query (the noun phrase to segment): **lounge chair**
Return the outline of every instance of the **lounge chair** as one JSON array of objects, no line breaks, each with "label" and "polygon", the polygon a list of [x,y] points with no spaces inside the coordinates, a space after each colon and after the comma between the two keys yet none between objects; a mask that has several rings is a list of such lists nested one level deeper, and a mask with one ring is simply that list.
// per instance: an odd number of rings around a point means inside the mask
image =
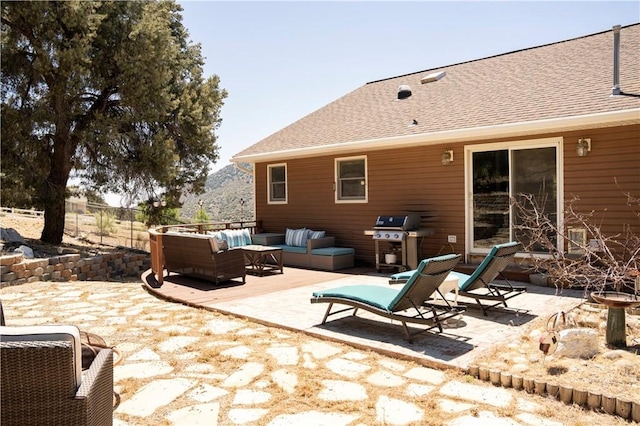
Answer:
[{"label": "lounge chair", "polygon": [[[426,330],[421,328],[418,333],[437,327],[442,332],[442,322],[463,313],[464,308],[453,307],[445,300],[443,304],[430,303],[426,302],[438,291],[438,287],[461,259],[461,255],[450,254],[421,261],[416,270],[401,289],[374,285],[360,285],[346,286],[314,292],[310,303],[330,303],[321,324],[324,324],[329,316],[353,309],[353,316],[357,313],[358,309],[363,309],[378,315],[401,322],[408,342],[412,342],[412,335],[406,323],[413,323],[427,326]],[[331,310],[334,304],[348,305],[352,307],[332,312]]]},{"label": "lounge chair", "polygon": [[[453,271],[452,274],[459,278],[459,295],[475,299],[482,312],[486,316],[489,309],[499,305],[507,306],[506,301],[526,291],[526,287],[513,285],[506,279],[502,273],[509,263],[513,261],[516,253],[522,249],[522,244],[518,242],[510,242],[494,246],[481,263],[471,275]],[[412,271],[401,272],[390,277],[390,284],[403,284],[411,275]],[[506,284],[497,284],[492,282],[500,275]],[[493,301],[493,304],[482,304],[481,300]]]}]

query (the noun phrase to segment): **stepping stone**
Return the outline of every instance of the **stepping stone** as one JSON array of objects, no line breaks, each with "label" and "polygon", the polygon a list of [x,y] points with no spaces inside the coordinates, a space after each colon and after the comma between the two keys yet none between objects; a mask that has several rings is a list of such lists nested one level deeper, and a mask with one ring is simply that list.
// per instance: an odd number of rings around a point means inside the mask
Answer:
[{"label": "stepping stone", "polygon": [[337,358],[330,361],[326,363],[326,367],[333,371],[334,373],[351,378],[356,378],[363,373],[371,369],[370,366],[358,363],[341,358]]},{"label": "stepping stone", "polygon": [[260,330],[247,327],[236,332],[237,336],[253,336],[262,334],[266,331],[264,329],[260,329]]},{"label": "stepping stone", "polygon": [[323,380],[324,389],[320,392],[318,396],[321,400],[328,401],[355,401],[366,400],[368,397],[365,388],[361,385],[353,382],[329,380]]},{"label": "stepping stone", "polygon": [[190,373],[211,373],[215,372],[215,368],[212,365],[203,363],[196,363],[198,364],[194,364],[187,366],[184,370],[185,372]]},{"label": "stepping stone", "polygon": [[145,378],[167,374],[173,371],[173,367],[164,361],[153,361],[154,362],[124,364],[114,367],[114,383],[127,378]]},{"label": "stepping stone", "polygon": [[233,423],[238,424],[243,424],[248,423],[255,422],[267,414],[269,410],[265,409],[251,409],[241,408],[239,409],[230,409],[228,413],[228,417]]},{"label": "stepping stone", "polygon": [[438,405],[443,412],[448,413],[458,413],[469,410],[477,406],[476,404],[462,403],[458,401],[455,401],[447,399],[438,399]]},{"label": "stepping stone", "polygon": [[433,386],[418,384],[414,384],[412,383],[407,386],[405,393],[412,397],[418,397],[423,396],[432,392],[436,388]]},{"label": "stepping stone", "polygon": [[275,371],[271,374],[273,381],[285,391],[290,394],[294,393],[296,387],[298,382],[298,378],[296,374],[283,369]]},{"label": "stepping stone", "polygon": [[436,385],[442,384],[445,379],[445,374],[441,371],[425,367],[417,367],[410,370],[404,374],[404,377],[411,379],[417,380],[430,383]]},{"label": "stepping stone", "polygon": [[182,408],[171,413],[167,417],[167,419],[176,425],[203,426],[214,426],[218,424],[218,420],[220,407],[220,403],[211,403],[209,404],[201,404]]},{"label": "stepping stone", "polygon": [[168,339],[160,343],[158,347],[161,352],[175,352],[180,350],[198,341],[200,337],[186,336],[175,336]]},{"label": "stepping stone", "polygon": [[158,361],[162,358],[156,352],[148,348],[144,348],[138,352],[127,358],[126,357],[127,361]]},{"label": "stepping stone", "polygon": [[92,315],[87,314],[83,314],[81,315],[77,315],[65,318],[65,322],[76,324],[86,322],[92,322],[98,320],[99,317]]},{"label": "stepping stone", "polygon": [[525,398],[517,398],[517,410],[519,411],[534,412],[542,410],[544,408],[542,405],[532,401],[524,399]]},{"label": "stepping stone", "polygon": [[418,422],[424,417],[424,411],[414,404],[399,400],[390,398],[385,396],[381,396],[376,404],[376,416],[378,423],[386,425],[401,425]]},{"label": "stepping stone", "polygon": [[360,361],[368,358],[368,356],[363,353],[355,352],[350,352],[343,355],[343,358],[355,361]]},{"label": "stepping stone", "polygon": [[299,356],[298,355],[298,349],[295,347],[289,346],[287,347],[271,347],[267,349],[267,353],[274,357],[279,365],[283,365],[288,366],[297,365]]},{"label": "stepping stone", "polygon": [[222,384],[223,387],[240,387],[248,385],[250,383],[263,372],[264,368],[263,364],[251,362],[245,364],[241,367],[234,373],[229,376]]},{"label": "stepping stone", "polygon": [[511,419],[503,417],[497,417],[494,413],[486,411],[482,411],[473,415],[462,416],[446,423],[447,426],[485,426],[489,425],[494,426],[521,426],[519,423]]},{"label": "stepping stone", "polygon": [[402,385],[406,382],[403,378],[386,371],[379,371],[372,374],[367,378],[367,382],[378,386],[385,387],[397,387]]},{"label": "stepping stone", "polygon": [[244,327],[244,324],[238,321],[232,320],[218,319],[210,321],[203,327],[199,330],[203,333],[208,333],[216,335],[226,334],[227,333],[238,329]]},{"label": "stepping stone", "polygon": [[186,326],[174,325],[169,325],[171,326],[161,327],[159,330],[166,333],[172,333],[183,334],[188,332],[191,328]]},{"label": "stepping stone", "polygon": [[294,425],[315,426],[324,426],[328,425],[335,426],[346,426],[351,424],[360,416],[356,415],[350,415],[339,413],[325,413],[317,411],[310,411],[296,414],[279,415],[266,425],[269,426],[290,426]]},{"label": "stepping stone", "polygon": [[452,381],[442,386],[439,392],[444,395],[465,400],[483,403],[497,407],[506,407],[510,405],[512,398],[511,393],[504,388],[480,386],[454,381]]},{"label": "stepping stone", "polygon": [[253,350],[247,346],[238,346],[236,347],[230,348],[220,352],[220,355],[225,356],[232,358],[239,359],[247,359],[252,354]]},{"label": "stepping stone", "polygon": [[395,361],[383,359],[378,361],[378,364],[383,367],[389,370],[396,372],[401,372],[406,370],[406,367],[402,364],[395,362]]},{"label": "stepping stone", "polygon": [[187,396],[195,401],[203,403],[212,401],[229,393],[228,391],[217,387],[212,386],[208,384],[203,384],[190,391]]},{"label": "stepping stone", "polygon": [[563,426],[563,423],[555,421],[550,420],[547,418],[539,416],[529,413],[520,413],[516,415],[515,414],[515,418],[519,420],[528,425],[543,426]]},{"label": "stepping stone", "polygon": [[166,379],[153,381],[143,387],[130,399],[121,403],[116,412],[139,417],[145,417],[154,413],[156,409],[168,405],[197,383],[191,380],[178,378],[179,379]]},{"label": "stepping stone", "polygon": [[333,345],[319,341],[316,341],[303,344],[302,347],[303,352],[311,354],[315,359],[322,359],[336,355],[342,351],[335,345]]},{"label": "stepping stone", "polygon": [[245,390],[239,390],[237,391],[232,403],[234,405],[259,405],[269,401],[272,397],[272,395],[266,392],[261,391],[251,390],[243,389]]},{"label": "stepping stone", "polygon": [[135,323],[141,326],[152,328],[158,328],[166,323],[163,322],[165,321],[159,320],[151,320],[139,319],[141,320],[136,320]]}]

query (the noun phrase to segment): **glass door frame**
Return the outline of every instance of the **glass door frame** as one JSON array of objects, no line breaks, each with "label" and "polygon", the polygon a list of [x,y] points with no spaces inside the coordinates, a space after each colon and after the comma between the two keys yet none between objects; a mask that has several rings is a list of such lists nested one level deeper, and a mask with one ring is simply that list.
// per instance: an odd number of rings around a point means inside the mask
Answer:
[{"label": "glass door frame", "polygon": [[[511,154],[513,150],[531,149],[549,147],[556,147],[556,155],[557,195],[556,206],[558,223],[562,225],[564,218],[563,214],[564,198],[564,173],[563,137],[552,137],[526,140],[497,142],[469,145],[465,145],[464,149],[465,171],[465,247],[466,255],[472,254],[487,254],[491,248],[475,248],[473,238],[474,221],[473,198],[473,152],[507,150],[509,154],[509,194],[511,198],[513,189]],[[513,239],[512,217],[514,208],[509,208],[509,224],[510,238]],[[561,248],[564,243],[561,235],[557,235],[558,243]]]}]

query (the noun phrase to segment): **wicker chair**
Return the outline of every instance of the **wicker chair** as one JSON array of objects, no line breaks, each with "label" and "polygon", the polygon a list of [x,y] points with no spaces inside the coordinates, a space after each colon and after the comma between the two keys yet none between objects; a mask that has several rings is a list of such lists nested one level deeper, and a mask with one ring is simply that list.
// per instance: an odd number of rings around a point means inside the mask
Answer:
[{"label": "wicker chair", "polygon": [[19,339],[15,339],[15,335],[6,335],[2,332],[14,327],[0,327],[0,407],[0,424],[5,425],[93,425],[100,426],[113,424],[113,351],[109,349],[101,350],[88,370],[82,371],[77,352],[80,346],[79,341],[50,339],[45,341],[41,335],[34,335],[34,340],[29,340],[29,335],[22,335]]}]

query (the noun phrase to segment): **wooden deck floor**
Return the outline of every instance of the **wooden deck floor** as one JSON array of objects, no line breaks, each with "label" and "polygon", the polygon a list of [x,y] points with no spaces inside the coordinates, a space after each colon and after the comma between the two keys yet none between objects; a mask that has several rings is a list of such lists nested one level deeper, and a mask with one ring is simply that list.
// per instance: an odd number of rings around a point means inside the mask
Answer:
[{"label": "wooden deck floor", "polygon": [[241,279],[237,279],[216,285],[209,281],[192,278],[176,274],[164,277],[164,282],[162,286],[158,286],[154,276],[148,270],[143,276],[143,282],[154,293],[169,300],[177,301],[192,305],[211,307],[220,302],[228,302],[311,285],[334,280],[353,275],[366,275],[375,273],[374,269],[356,268],[334,272],[322,271],[285,267],[283,275],[278,272],[269,272],[261,276],[247,274],[246,283],[242,283]]}]

